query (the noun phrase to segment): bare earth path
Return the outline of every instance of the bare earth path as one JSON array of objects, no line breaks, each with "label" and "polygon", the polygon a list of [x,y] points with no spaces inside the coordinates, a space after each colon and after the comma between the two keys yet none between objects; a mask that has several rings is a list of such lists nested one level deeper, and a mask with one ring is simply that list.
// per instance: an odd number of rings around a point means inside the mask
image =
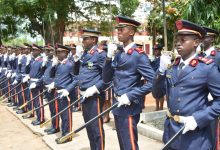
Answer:
[{"label": "bare earth path", "polygon": [[42,140],[42,137],[34,134],[28,128],[22,124],[20,120],[18,119],[7,110],[5,106],[0,105],[0,150],[51,150],[47,146]]}]

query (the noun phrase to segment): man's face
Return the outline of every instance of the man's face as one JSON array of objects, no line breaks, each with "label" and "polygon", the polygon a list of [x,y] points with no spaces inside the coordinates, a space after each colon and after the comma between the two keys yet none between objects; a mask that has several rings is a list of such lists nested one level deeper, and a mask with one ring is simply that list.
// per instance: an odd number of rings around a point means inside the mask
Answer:
[{"label": "man's face", "polygon": [[20,49],[16,49],[16,50],[15,52],[16,56],[20,54],[21,52],[21,50]]},{"label": "man's face", "polygon": [[82,41],[84,48],[91,48],[89,47],[93,46],[94,42],[94,38],[90,37],[83,37],[83,41]]},{"label": "man's face", "polygon": [[131,37],[132,36],[134,35],[134,31],[132,30],[130,30],[132,29],[128,27],[128,26],[120,28],[116,29],[118,30],[118,40],[121,42],[127,42]]},{"label": "man's face", "polygon": [[40,50],[36,49],[34,49],[32,54],[35,59],[41,52]]},{"label": "man's face", "polygon": [[154,55],[157,57],[161,55],[161,53],[159,49],[155,49],[154,51]]},{"label": "man's face", "polygon": [[53,50],[51,50],[47,49],[46,52],[46,56],[48,56],[48,58],[52,58],[54,53],[53,54]]},{"label": "man's face", "polygon": [[57,56],[59,61],[61,61],[65,59],[66,57],[67,59],[68,52],[64,50],[60,51],[57,51]]},{"label": "man's face", "polygon": [[30,53],[30,49],[28,48],[26,48],[22,50],[22,53],[27,55],[28,54]]},{"label": "man's face", "polygon": [[75,55],[76,51],[76,48],[71,48],[71,51],[72,55]]},{"label": "man's face", "polygon": [[195,50],[199,43],[198,37],[197,39],[195,36],[191,35],[183,35],[180,34],[176,36],[176,38],[175,45],[177,50],[179,54],[179,56],[180,54],[182,58],[185,59],[189,58],[193,53],[194,55]]},{"label": "man's face", "polygon": [[204,42],[202,42],[205,48],[209,47],[214,41],[214,36],[206,36],[203,41]]}]

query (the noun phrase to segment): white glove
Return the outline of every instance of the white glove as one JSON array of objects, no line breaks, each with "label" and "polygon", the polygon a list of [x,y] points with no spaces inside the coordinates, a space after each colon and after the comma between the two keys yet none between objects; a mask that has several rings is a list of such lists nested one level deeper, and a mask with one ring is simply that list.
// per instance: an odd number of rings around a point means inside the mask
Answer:
[{"label": "white glove", "polygon": [[25,83],[31,78],[29,77],[31,76],[27,75],[23,78],[22,82]]},{"label": "white glove", "polygon": [[60,89],[62,90],[58,90],[57,93],[61,93],[60,97],[66,97],[70,94],[69,93],[66,89]]},{"label": "white glove", "polygon": [[159,71],[162,73],[164,73],[168,68],[171,64],[171,56],[169,55],[164,55],[162,54],[160,58],[160,62]]},{"label": "white glove", "polygon": [[36,83],[31,83],[29,87],[29,89],[33,89],[36,88],[37,84],[36,86]]},{"label": "white glove", "polygon": [[42,67],[44,67],[46,64],[48,60],[48,57],[46,56],[43,57]]},{"label": "white glove", "polygon": [[6,68],[5,75],[5,77],[8,73],[7,69]]},{"label": "white glove", "polygon": [[46,54],[45,53],[41,53],[42,58],[43,57],[46,57]]},{"label": "white glove", "polygon": [[29,54],[25,57],[27,57],[26,66],[29,65],[30,62],[32,58],[31,54]]},{"label": "white glove", "polygon": [[151,63],[152,62],[155,60],[155,57],[151,55],[148,55],[148,57]]},{"label": "white glove", "polygon": [[2,72],[2,66],[0,69],[0,72]]},{"label": "white glove", "polygon": [[186,117],[180,116],[179,121],[180,123],[184,123],[185,127],[182,133],[183,134],[184,134],[189,131],[191,130],[191,131],[195,130],[198,125],[197,124],[193,116],[190,116]]},{"label": "white glove", "polygon": [[9,55],[5,54],[4,57],[4,61],[6,61],[7,60],[7,56]]},{"label": "white glove", "polygon": [[83,47],[81,45],[77,45],[76,48],[76,52],[74,56],[73,57],[75,62],[76,62],[81,59],[83,52]]},{"label": "white glove", "polygon": [[56,66],[59,62],[58,58],[54,56],[52,60],[52,66]]},{"label": "white glove", "polygon": [[87,98],[94,95],[94,94],[98,93],[99,95],[99,92],[95,85],[91,87],[90,87],[86,90],[84,96],[83,94],[83,99]]},{"label": "white glove", "polygon": [[16,56],[15,57],[15,53],[14,52],[11,56],[10,54],[10,60],[14,60]]},{"label": "white glove", "polygon": [[12,76],[10,77],[14,78],[16,76],[16,72],[12,73]]},{"label": "white glove", "polygon": [[109,43],[108,46],[107,56],[108,58],[112,58],[114,56],[117,49],[117,45],[112,43]]},{"label": "white glove", "polygon": [[15,85],[19,82],[16,80],[14,80],[12,84],[13,85]]},{"label": "white glove", "polygon": [[55,87],[55,83],[53,81],[51,84],[44,86],[48,88],[48,90],[46,90],[50,93],[52,89],[56,88]]},{"label": "white glove", "polygon": [[19,54],[18,57],[18,65],[21,64],[22,57],[23,56]]},{"label": "white glove", "polygon": [[123,105],[130,105],[131,103],[126,94],[121,95],[123,96],[118,97],[118,99],[117,99],[119,103],[117,107],[119,107]]},{"label": "white glove", "polygon": [[8,80],[10,78],[12,74],[9,72],[6,77],[7,77]]},{"label": "white glove", "polygon": [[209,92],[208,97],[209,102],[210,101],[214,99],[213,98],[211,94]]}]

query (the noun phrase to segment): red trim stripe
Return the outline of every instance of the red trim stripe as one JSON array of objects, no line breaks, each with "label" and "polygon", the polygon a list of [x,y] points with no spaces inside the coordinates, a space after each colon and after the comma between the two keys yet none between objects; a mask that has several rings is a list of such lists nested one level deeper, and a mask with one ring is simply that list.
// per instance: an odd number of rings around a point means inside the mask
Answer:
[{"label": "red trim stripe", "polygon": [[40,95],[40,91],[39,89],[39,93],[40,97],[39,95],[39,103],[41,108],[40,109],[41,114],[40,115],[40,121],[42,122],[44,120],[44,116],[43,107],[41,107],[43,104],[42,95]]},{"label": "red trim stripe", "polygon": [[[104,145],[103,140],[104,142],[103,138],[102,125],[101,118],[99,118],[98,121],[99,128],[101,140],[101,150],[104,150]],[[100,114],[100,100],[98,97],[97,102],[97,113]]]},{"label": "red trim stripe", "polygon": [[34,102],[32,92],[30,89],[30,97],[32,101],[31,100],[32,112],[33,117],[34,115]]},{"label": "red trim stripe", "polygon": [[132,116],[129,116],[128,121],[129,129],[130,143],[131,141],[132,150],[136,150],[135,143],[134,142],[134,138],[133,127],[132,120]]},{"label": "red trim stripe", "polygon": [[[55,126],[57,130],[59,127],[59,116],[56,116],[55,121]],[[55,115],[59,114],[58,113],[58,102],[56,98],[55,103]]]},{"label": "red trim stripe", "polygon": [[[24,94],[24,90],[23,92],[24,89],[22,83],[21,85],[22,94],[23,104],[27,101],[26,100]],[[26,112],[26,107],[24,107],[24,108]]]},{"label": "red trim stripe", "polygon": [[[68,112],[69,122],[69,132],[73,131],[72,130],[72,115],[71,108],[68,108]],[[67,96],[68,102],[68,106],[70,106],[70,98],[71,97]],[[69,138],[72,139],[72,137]]]},{"label": "red trim stripe", "polygon": [[8,78],[8,91],[9,93],[8,94],[10,98],[10,82]]}]

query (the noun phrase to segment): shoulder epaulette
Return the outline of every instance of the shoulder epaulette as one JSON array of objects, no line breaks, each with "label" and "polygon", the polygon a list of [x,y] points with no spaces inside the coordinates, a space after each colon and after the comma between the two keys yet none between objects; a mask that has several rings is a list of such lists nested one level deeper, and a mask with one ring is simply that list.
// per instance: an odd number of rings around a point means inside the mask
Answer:
[{"label": "shoulder epaulette", "polygon": [[197,66],[198,62],[198,59],[192,59],[189,63],[189,65],[193,67]]},{"label": "shoulder epaulette", "polygon": [[198,57],[198,60],[206,64],[212,64],[210,63],[214,62],[214,60],[210,58],[200,57]]},{"label": "shoulder epaulette", "polygon": [[133,53],[134,49],[130,48],[127,52],[127,54],[131,55]]},{"label": "shoulder epaulette", "polygon": [[136,51],[140,54],[146,53],[145,52],[143,49],[139,48],[135,48]]},{"label": "shoulder epaulette", "polygon": [[215,51],[217,50],[212,50],[210,54],[211,56],[215,56],[217,52]]}]

